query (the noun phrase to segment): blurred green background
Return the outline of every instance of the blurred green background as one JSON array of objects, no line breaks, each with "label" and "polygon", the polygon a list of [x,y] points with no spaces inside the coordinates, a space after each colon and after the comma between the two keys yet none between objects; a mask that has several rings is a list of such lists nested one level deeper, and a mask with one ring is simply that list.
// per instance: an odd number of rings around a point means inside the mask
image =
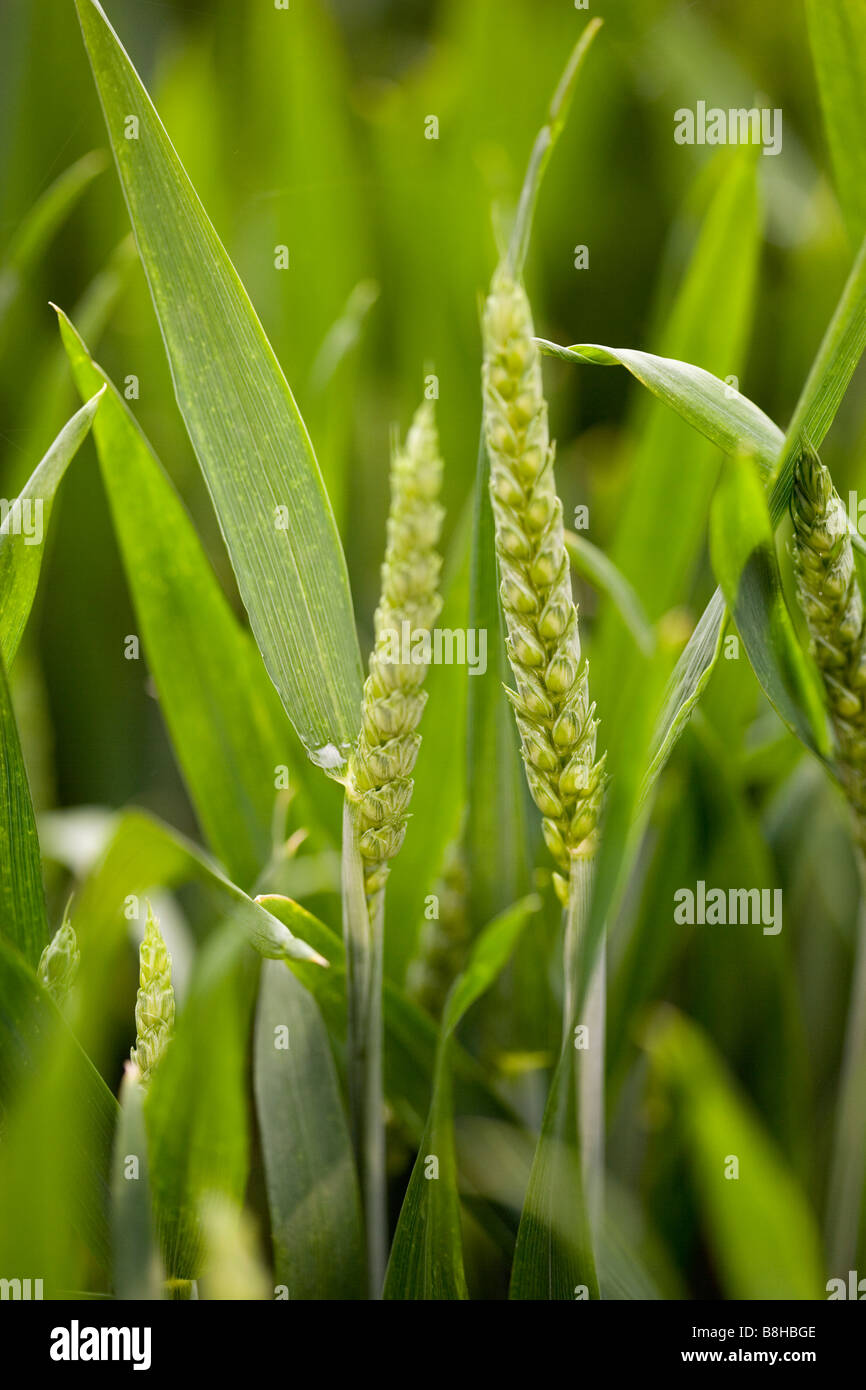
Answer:
[{"label": "blurred green background", "polygon": [[[284,14],[267,2],[110,0],[107,11],[144,81],[279,355],[318,452],[345,544],[363,649],[369,645],[383,544],[390,428],[405,430],[429,372],[439,377],[438,415],[446,464],[446,549],[457,566],[474,476],[480,415],[479,303],[496,260],[495,221],[507,224],[548,98],[586,14],[566,0],[295,0]],[[542,192],[527,273],[539,334],[562,343],[596,342],[689,356],[739,386],[784,429],[854,255],[833,190],[802,4],[770,0],[592,0],[604,23]],[[665,774],[634,880],[611,926],[609,1161],[630,1213],[641,1211],[661,1249],[655,1271],[668,1295],[713,1296],[733,1288],[694,1211],[701,1184],[685,1185],[670,1096],[647,1087],[641,1025],[649,1004],[670,1000],[705,1028],[820,1211],[850,976],[857,887],[844,812],[834,790],[768,711],[744,658],[720,664],[700,713]],[[123,660],[124,636],[137,630],[90,441],[68,471],[52,524],[37,608],[12,676],[37,811],[137,804],[198,835],[143,663]],[[228,594],[241,611],[219,531],[180,417],[117,179],[106,161],[19,283],[0,327],[0,495],[14,497],[77,402],[48,301],[67,309],[114,382],[139,379],[132,407],[187,503]],[[566,518],[579,502],[589,505],[588,538],[618,559],[656,620],[672,609],[671,630],[687,632],[714,587],[704,549],[705,509],[683,520],[675,484],[644,514],[635,508],[641,445],[653,411],[625,371],[548,363],[545,368]],[[0,54],[0,264],[23,218],[63,170],[107,141],[72,3],[3,0]],[[736,161],[735,153],[674,144],[673,112],[701,101],[727,106],[767,105],[784,110],[783,153],[756,160],[760,211],[716,253],[713,292],[701,329],[677,345],[671,316],[705,216]],[[746,927],[687,933],[672,924],[673,892],[702,878],[716,886],[782,886],[786,918],[779,938]],[[823,453],[842,495],[861,484],[866,453],[862,378],[850,391]],[[609,617],[597,594],[580,584],[583,627],[605,745],[605,697],[616,698],[617,668],[592,665]],[[712,481],[720,459],[683,426],[668,432],[667,480],[701,465]],[[686,524],[691,551],[674,594],[661,581],[669,546]],[[742,298],[721,350],[712,335],[733,294]],[[49,884],[56,919],[70,879],[55,866]],[[548,1023],[520,1043],[550,1046]],[[275,269],[275,247],[289,247],[290,269]],[[574,268],[579,245],[589,247],[589,269]],[[438,140],[424,138],[428,117],[438,118]],[[426,834],[421,810],[409,837]]]}]

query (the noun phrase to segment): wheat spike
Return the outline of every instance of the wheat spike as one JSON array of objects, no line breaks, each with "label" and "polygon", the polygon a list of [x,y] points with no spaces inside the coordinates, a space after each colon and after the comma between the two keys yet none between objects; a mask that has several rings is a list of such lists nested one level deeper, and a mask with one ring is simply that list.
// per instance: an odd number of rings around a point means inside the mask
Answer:
[{"label": "wheat spike", "polygon": [[796,461],[790,507],[794,530],[792,550],[798,597],[809,630],[811,651],[819,668],[836,740],[841,780],[854,814],[858,842],[866,851],[866,636],[863,600],[859,586],[845,508],[833,486],[830,473],[808,446]]},{"label": "wheat spike", "polygon": [[394,450],[391,468],[391,498],[380,602],[375,615],[375,642],[364,687],[361,736],[350,760],[346,793],[357,809],[360,850],[368,899],[384,888],[391,861],[403,843],[413,785],[411,777],[421,740],[417,730],[426,700],[422,687],[428,666],[398,660],[405,633],[430,632],[440,612],[442,603],[438,590],[441,560],[436,550],[444,512],[438,501],[443,471],[432,404],[427,401],[417,410],[404,447]]},{"label": "wheat spike", "polygon": [[40,983],[50,994],[58,1006],[62,1005],[72,986],[80,964],[80,954],[76,934],[67,914],[62,924],[41,954],[37,972]]},{"label": "wheat spike", "polygon": [[173,1030],[175,1015],[175,1001],[171,978],[171,959],[149,902],[144,936],[140,948],[140,979],[135,1008],[136,1042],[131,1052],[131,1059],[138,1069],[142,1083],[148,1084],[164,1052]]},{"label": "wheat spike", "polygon": [[581,657],[577,610],[572,598],[570,570],[563,535],[562,505],[556,493],[539,351],[536,347],[530,306],[524,288],[504,263],[495,275],[483,317],[484,351],[483,384],[485,437],[490,461],[490,486],[508,654],[517,689],[508,693],[515,711],[530,792],[542,815],[545,841],[561,872],[554,877],[561,901],[566,902],[572,857],[594,853],[604,787],[604,758],[596,760],[596,719],[588,695],[588,670]]}]

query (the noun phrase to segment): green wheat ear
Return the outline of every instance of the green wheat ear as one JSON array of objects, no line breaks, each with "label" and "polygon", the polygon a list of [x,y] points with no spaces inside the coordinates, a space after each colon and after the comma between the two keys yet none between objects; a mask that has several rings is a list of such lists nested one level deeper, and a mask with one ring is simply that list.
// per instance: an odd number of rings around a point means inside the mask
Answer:
[{"label": "green wheat ear", "polygon": [[857,577],[846,511],[835,489],[829,472],[808,445],[796,462],[790,507],[794,530],[792,550],[798,597],[806,621],[812,652],[821,675],[837,745],[841,780],[854,814],[856,834],[861,848],[866,852],[866,637],[863,601]]},{"label": "green wheat ear", "polygon": [[70,990],[77,974],[80,963],[80,954],[76,934],[67,913],[61,926],[41,954],[37,972],[40,983],[50,994],[58,1006],[62,1005]]},{"label": "green wheat ear", "polygon": [[484,355],[483,388],[485,438],[490,461],[490,485],[508,656],[518,690],[507,692],[515,711],[530,792],[543,817],[544,839],[562,873],[554,876],[560,900],[567,902],[571,859],[594,853],[604,787],[604,757],[596,761],[596,719],[588,695],[588,670],[581,657],[577,610],[572,598],[570,570],[563,534],[562,504],[556,493],[540,359],[527,294],[506,261],[496,271],[483,316]]},{"label": "green wheat ear", "polygon": [[131,1052],[131,1060],[137,1066],[142,1083],[148,1084],[164,1052],[173,1030],[175,1015],[175,1001],[171,978],[171,959],[149,902],[148,913],[144,936],[140,948],[140,981],[135,1008],[136,1042]]},{"label": "green wheat ear", "polygon": [[430,632],[443,606],[438,590],[441,560],[436,550],[444,512],[438,501],[443,471],[432,403],[426,402],[417,410],[404,447],[394,450],[390,476],[391,498],[380,602],[375,615],[375,641],[364,686],[361,735],[349,763],[347,794],[357,809],[359,842],[368,899],[384,888],[391,861],[403,843],[413,785],[411,777],[421,740],[417,730],[426,699],[422,688],[427,666],[396,660],[404,632]]}]

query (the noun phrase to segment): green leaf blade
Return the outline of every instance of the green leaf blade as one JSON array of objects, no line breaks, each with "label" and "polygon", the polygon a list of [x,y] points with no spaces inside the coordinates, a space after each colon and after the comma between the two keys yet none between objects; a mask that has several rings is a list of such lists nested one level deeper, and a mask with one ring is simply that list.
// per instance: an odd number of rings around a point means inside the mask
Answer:
[{"label": "green leaf blade", "polygon": [[22,219],[6,251],[0,271],[0,323],[4,320],[8,309],[17,296],[28,273],[39,260],[51,240],[69,216],[88,187],[106,167],[106,156],[100,151],[91,151],[60,174]]},{"label": "green leaf blade", "polygon": [[255,651],[235,618],[206,557],[189,516],[122,398],[90,355],[70,321],[59,312],[61,336],[82,395],[108,384],[95,440],[114,525],[137,614],[144,650],[160,696],[160,703],[190,795],[209,844],[234,880],[248,885],[255,881],[270,853],[275,771],[286,755],[270,719],[273,691],[260,664],[254,671]]},{"label": "green leaf blade", "polygon": [[28,780],[4,666],[0,660],[0,935],[15,947],[34,969],[51,935],[46,916],[39,843]]},{"label": "green leaf blade", "polygon": [[67,469],[90,429],[100,402],[102,387],[98,386],[94,395],[66,423],[33,473],[0,525],[0,654],[7,669],[11,667],[32,608],[41,569],[45,536],[56,492]]},{"label": "green leaf blade", "polygon": [[250,620],[268,670],[305,747],[331,765],[356,737],[360,719],[361,669],[346,568],[337,530],[309,437],[290,390],[254,310],[127,55],[95,0],[77,0],[78,12],[138,245],[165,343],[178,402],[209,488]]},{"label": "green leaf blade", "polygon": [[360,1299],[364,1283],[359,1198],[349,1133],[326,1029],[314,999],[281,963],[269,962],[263,965],[256,1021],[254,1065],[255,1092],[274,1247],[276,1282],[287,1287],[290,1299]]},{"label": "green leaf blade", "polygon": [[538,340],[544,352],[562,359],[602,365],[622,365],[657,398],[670,407],[707,439],[729,454],[745,449],[751,450],[759,467],[768,474],[772,471],[784,441],[782,432],[769,417],[731,385],[709,372],[690,363],[635,350],[585,344],[562,348],[545,340]]},{"label": "green leaf blade", "polygon": [[520,1223],[511,1276],[509,1299],[520,1301],[572,1301],[580,1297],[596,1301],[600,1296],[583,1191],[580,1151],[577,1144],[576,1053],[570,1045],[563,1050],[551,1086]]},{"label": "green leaf blade", "polygon": [[[693,1023],[669,1008],[655,1020],[646,1043],[654,1072],[673,1102],[680,1124],[681,1138],[727,1299],[818,1299],[824,1297],[821,1248],[813,1215],[802,1191],[752,1109],[744,1099],[710,1043]],[[738,1157],[738,1177],[734,1181],[725,1174],[726,1154]]]},{"label": "green leaf blade", "polygon": [[[144,1116],[144,1090],[135,1069],[129,1064],[121,1084],[118,1121],[116,1130],[112,1163],[111,1202],[114,1284],[116,1297],[126,1300],[153,1300],[161,1298],[161,1269],[153,1232],[147,1137]],[[136,1167],[131,1170],[130,1159],[135,1160]]]},{"label": "green leaf blade", "polygon": [[440,1056],[430,1113],[402,1207],[388,1265],[383,1296],[387,1301],[463,1301],[469,1298],[463,1262],[451,1080],[446,1047]]},{"label": "green leaf blade", "polygon": [[840,199],[845,217],[855,242],[859,242],[866,233],[866,11],[859,0],[805,0],[810,42],[813,52],[825,125]]},{"label": "green leaf blade", "polygon": [[475,941],[465,966],[451,988],[442,1015],[442,1031],[444,1036],[451,1036],[468,1010],[493,984],[510,958],[531,914],[539,912],[542,901],[535,895],[528,895],[500,914],[484,928]]},{"label": "green leaf blade", "polygon": [[[396,1230],[385,1283],[384,1299],[409,1300],[463,1300],[469,1297],[463,1261],[451,1070],[453,1033],[469,1008],[491,987],[511,957],[531,914],[539,910],[541,901],[532,894],[506,910],[484,928],[476,940],[464,971],[455,980],[444,1008],[437,1053],[429,1115]],[[430,1162],[436,1160],[435,1175]]]},{"label": "green leaf blade", "polygon": [[248,1040],[256,986],[256,962],[230,925],[214,934],[198,957],[191,987],[179,1016],[175,1032],[153,1076],[143,1109],[149,1144],[150,1176],[158,1232],[167,1276],[171,1279],[196,1279],[200,1273],[204,1251],[203,1219],[207,1202],[216,1195],[241,1205],[249,1170],[251,1141],[247,1087]]}]

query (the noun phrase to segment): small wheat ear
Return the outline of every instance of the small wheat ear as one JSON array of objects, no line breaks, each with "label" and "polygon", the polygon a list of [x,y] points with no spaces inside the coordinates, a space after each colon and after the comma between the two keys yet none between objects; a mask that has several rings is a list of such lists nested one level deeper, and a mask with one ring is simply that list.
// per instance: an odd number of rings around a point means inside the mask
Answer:
[{"label": "small wheat ear", "polygon": [[427,666],[401,660],[404,634],[430,633],[443,606],[438,587],[442,560],[436,550],[444,513],[439,501],[443,470],[432,402],[425,401],[416,413],[404,447],[393,447],[390,479],[391,497],[380,601],[375,616],[375,641],[364,686],[361,735],[350,761],[346,792],[357,814],[359,845],[368,900],[383,889],[391,861],[403,843],[413,785],[411,776],[420,745],[419,724],[426,699],[422,688]]},{"label": "small wheat ear", "polygon": [[171,977],[171,959],[152,908],[148,902],[146,928],[139,952],[140,964],[140,979],[135,1008],[136,1042],[131,1052],[131,1060],[137,1067],[142,1084],[148,1084],[165,1051],[173,1031],[175,1016],[175,1000]]},{"label": "small wheat ear", "polygon": [[37,970],[39,981],[59,1007],[63,1004],[73,984],[80,965],[80,953],[76,933],[71,923],[68,905],[62,924],[42,952]]},{"label": "small wheat ear", "polygon": [[836,741],[840,777],[854,817],[856,835],[860,849],[866,853],[866,628],[863,599],[857,575],[847,512],[834,487],[830,473],[807,442],[795,463],[790,508],[793,525],[792,555],[799,603],[805,618],[812,653],[820,673]]}]

